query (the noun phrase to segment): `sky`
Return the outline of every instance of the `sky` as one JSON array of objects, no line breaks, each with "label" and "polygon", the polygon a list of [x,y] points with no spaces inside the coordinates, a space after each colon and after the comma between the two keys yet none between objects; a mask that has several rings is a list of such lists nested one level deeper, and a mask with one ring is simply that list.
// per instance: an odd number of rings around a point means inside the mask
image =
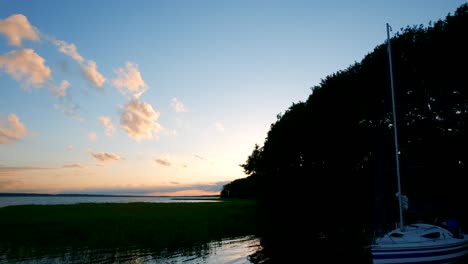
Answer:
[{"label": "sky", "polygon": [[247,176],[239,165],[245,162],[257,143],[262,146],[272,123],[293,104],[307,100],[313,86],[330,75],[360,61],[377,46],[386,41],[386,23],[390,23],[394,34],[406,26],[425,25],[443,19],[466,1],[453,0],[369,1],[331,1],[183,0],[114,0],[26,1],[0,0],[0,192],[156,195],[202,195],[219,194],[225,184]]}]

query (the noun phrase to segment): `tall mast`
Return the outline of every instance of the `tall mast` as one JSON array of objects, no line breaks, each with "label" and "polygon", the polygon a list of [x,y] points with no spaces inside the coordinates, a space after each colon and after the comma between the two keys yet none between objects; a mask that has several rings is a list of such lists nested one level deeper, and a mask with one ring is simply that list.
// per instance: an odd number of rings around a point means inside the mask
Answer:
[{"label": "tall mast", "polygon": [[394,85],[393,80],[392,61],[390,41],[390,33],[391,27],[387,22],[387,35],[388,55],[389,59],[390,77],[391,86],[392,106],[393,119],[394,133],[395,153],[396,161],[396,170],[397,174],[398,192],[399,211],[400,221],[400,230],[404,230],[403,214],[402,203],[402,198],[400,178],[399,154],[398,143],[397,130],[396,113],[395,106]]}]

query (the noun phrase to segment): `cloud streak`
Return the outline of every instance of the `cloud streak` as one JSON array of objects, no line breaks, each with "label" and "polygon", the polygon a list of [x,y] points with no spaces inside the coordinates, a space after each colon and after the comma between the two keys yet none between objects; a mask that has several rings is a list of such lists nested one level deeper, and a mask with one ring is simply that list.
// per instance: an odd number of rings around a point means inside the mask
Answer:
[{"label": "cloud streak", "polygon": [[0,116],[0,144],[8,144],[18,140],[22,138],[27,132],[25,125],[21,123],[18,117],[14,114],[9,114],[6,121],[2,118],[1,114]]},{"label": "cloud streak", "polygon": [[26,39],[30,40],[35,41],[39,40],[39,35],[37,30],[29,23],[28,19],[24,15],[20,14],[15,14],[3,20],[0,20],[0,33],[3,33],[7,37],[9,45],[21,46],[23,40]]},{"label": "cloud streak", "polygon": [[106,162],[124,160],[118,155],[113,153],[107,152],[100,152],[96,153],[91,153],[92,156],[97,160],[101,162]]},{"label": "cloud streak", "polygon": [[62,168],[69,168],[80,169],[84,168],[84,166],[80,164],[65,164],[67,165],[63,165]]},{"label": "cloud streak", "polygon": [[35,171],[52,170],[57,168],[47,167],[42,167],[24,166],[0,166],[0,176],[13,176],[19,174],[25,173],[26,172]]},{"label": "cloud streak", "polygon": [[219,194],[225,184],[229,183],[230,182],[226,181],[221,182],[207,183],[179,184],[174,182],[167,186],[146,186],[131,188],[114,187],[102,188],[91,188],[84,190],[69,190],[66,192],[73,193],[100,194],[116,194],[139,195],[161,195],[159,196],[168,195],[193,195],[190,193],[197,193],[197,195],[204,194]]},{"label": "cloud streak", "polygon": [[55,40],[55,39],[51,42],[57,46],[59,51],[69,56],[79,63],[83,63],[84,62],[84,58],[78,53],[75,44],[64,42],[66,41],[60,40]]},{"label": "cloud streak", "polygon": [[169,160],[161,158],[157,159],[155,159],[155,162],[161,165],[170,167],[171,166],[172,166],[171,162]]},{"label": "cloud streak", "polygon": [[87,64],[88,65],[82,65],[82,70],[85,77],[97,88],[101,88],[106,80],[106,79],[99,71],[98,73],[96,62],[89,60]]}]

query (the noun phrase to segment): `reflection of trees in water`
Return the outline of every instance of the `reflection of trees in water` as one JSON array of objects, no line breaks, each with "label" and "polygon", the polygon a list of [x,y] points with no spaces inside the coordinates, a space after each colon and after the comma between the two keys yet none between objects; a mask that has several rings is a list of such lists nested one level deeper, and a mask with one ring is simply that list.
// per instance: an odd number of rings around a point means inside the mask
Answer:
[{"label": "reflection of trees in water", "polygon": [[182,263],[200,263],[213,264],[231,262],[249,262],[249,256],[253,254],[261,249],[260,240],[254,236],[243,236],[245,237],[232,238],[215,241],[208,243],[201,243],[181,248],[166,249],[162,251],[149,248],[142,248],[136,247],[123,249],[119,248],[97,249],[65,247],[61,248],[31,247],[12,248],[8,249],[0,247],[0,263],[97,263]]}]

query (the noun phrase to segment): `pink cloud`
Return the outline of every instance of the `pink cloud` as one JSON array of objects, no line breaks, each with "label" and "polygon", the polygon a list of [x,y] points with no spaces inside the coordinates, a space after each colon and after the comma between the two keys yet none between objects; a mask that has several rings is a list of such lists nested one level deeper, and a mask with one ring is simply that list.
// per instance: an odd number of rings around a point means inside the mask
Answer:
[{"label": "pink cloud", "polygon": [[73,164],[67,164],[62,166],[62,168],[72,168],[79,169],[84,168],[84,166],[80,164],[76,164],[77,163]]},{"label": "pink cloud", "polygon": [[104,127],[106,132],[106,136],[113,136],[115,132],[115,128],[110,117],[106,116],[100,116],[102,117],[98,117],[99,123]]},{"label": "pink cloud", "polygon": [[38,87],[41,87],[44,82],[48,81],[51,77],[51,72],[50,68],[44,65],[45,60],[31,49],[24,49],[16,51],[12,51],[4,55],[0,55],[0,66],[4,71],[10,75],[16,80],[28,86],[31,85]]},{"label": "pink cloud", "polygon": [[64,41],[60,40],[55,40],[51,41],[57,46],[59,51],[69,56],[79,63],[83,63],[84,59],[77,51],[77,49],[75,45],[71,43],[68,43]]},{"label": "pink cloud", "polygon": [[66,80],[62,80],[60,86],[55,86],[55,85],[50,87],[52,93],[58,97],[65,97],[67,93],[67,89],[69,88],[70,83]]},{"label": "pink cloud", "polygon": [[6,123],[3,119],[1,115],[0,116],[0,144],[8,144],[20,139],[27,133],[27,130],[24,124],[21,123],[18,117],[14,114],[9,114]]},{"label": "pink cloud", "polygon": [[159,112],[155,112],[152,107],[149,103],[141,102],[138,99],[134,98],[129,100],[129,102],[123,106],[123,110],[121,116],[120,123],[122,127],[128,136],[138,141],[145,138],[148,139],[154,138],[156,133],[160,131],[161,127],[157,120],[161,114]]},{"label": "pink cloud", "polygon": [[172,165],[170,161],[166,159],[160,158],[159,159],[155,159],[155,162],[161,165],[166,166],[170,166]]},{"label": "pink cloud", "polygon": [[88,133],[88,138],[92,141],[98,140],[97,139],[97,134],[95,132],[92,132]]},{"label": "pink cloud", "polygon": [[117,87],[122,94],[131,93],[134,97],[139,98],[147,89],[147,85],[143,80],[136,64],[129,62],[126,63],[126,68],[118,68],[115,72],[118,78],[112,79],[111,83],[116,87]]},{"label": "pink cloud", "polygon": [[122,158],[116,154],[107,152],[100,152],[98,153],[91,153],[92,156],[99,161],[104,162],[113,161],[117,161],[122,160]]},{"label": "pink cloud", "polygon": [[7,38],[10,45],[19,46],[21,45],[23,39],[27,39],[35,41],[39,39],[39,35],[37,30],[30,24],[26,16],[19,14],[15,14],[3,20],[0,20],[0,33],[3,33]]},{"label": "pink cloud", "polygon": [[82,65],[82,69],[84,74],[86,78],[90,80],[92,84],[98,88],[102,87],[104,83],[106,80],[104,76],[100,73],[97,70],[97,66],[95,62],[91,60],[89,60],[87,65]]}]

